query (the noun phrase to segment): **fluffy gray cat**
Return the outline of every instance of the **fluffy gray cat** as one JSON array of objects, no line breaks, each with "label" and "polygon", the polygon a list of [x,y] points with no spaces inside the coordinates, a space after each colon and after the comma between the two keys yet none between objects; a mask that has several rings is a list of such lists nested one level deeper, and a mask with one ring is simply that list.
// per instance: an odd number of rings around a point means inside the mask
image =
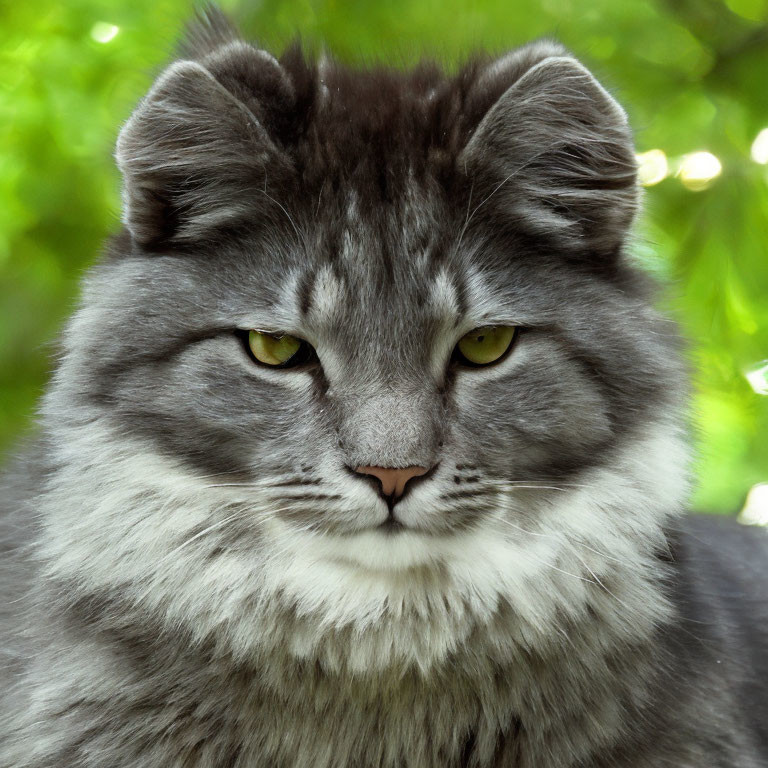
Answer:
[{"label": "fluffy gray cat", "polygon": [[120,133],[116,157],[124,179],[124,228],[86,280],[81,305],[63,336],[60,363],[42,405],[40,438],[7,475],[2,505],[0,766],[8,768],[754,768],[768,766],[768,536],[724,522],[684,517],[688,453],[682,421],[685,380],[673,327],[650,307],[650,290],[624,252],[638,200],[633,147],[625,113],[582,65],[555,43],[537,43],[447,75],[434,66],[353,71],[326,60],[310,64],[295,47],[279,60],[240,39],[213,11],[192,32],[181,59],[164,71]]}]

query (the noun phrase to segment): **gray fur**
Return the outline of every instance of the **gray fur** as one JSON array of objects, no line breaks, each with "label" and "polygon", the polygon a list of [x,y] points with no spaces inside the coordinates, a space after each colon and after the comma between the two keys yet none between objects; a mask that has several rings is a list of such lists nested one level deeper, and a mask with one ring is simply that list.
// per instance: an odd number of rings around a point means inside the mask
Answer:
[{"label": "gray fur", "polygon": [[[124,230],[85,281],[82,303],[62,338],[62,357],[42,405],[40,442],[10,470],[3,499],[0,628],[3,655],[0,750],[1,768],[609,768],[756,768],[768,765],[765,689],[739,663],[765,671],[767,618],[763,593],[748,580],[766,579],[766,537],[684,518],[688,453],[681,418],[685,387],[674,329],[649,306],[649,291],[623,250],[637,201],[632,144],[624,113],[584,68],[554,42],[530,45],[497,61],[477,60],[453,78],[426,64],[409,73],[307,64],[295,49],[278,61],[241,41],[216,17],[191,35],[185,56],[163,74],[121,132],[116,156],[124,177]],[[253,363],[234,330],[251,328],[294,333],[314,345],[320,363],[273,371]],[[524,328],[509,357],[485,369],[462,369],[449,362],[457,338],[475,327],[496,323]],[[359,465],[432,467],[393,509],[404,529],[382,531],[389,509],[369,482],[349,470]]]}]

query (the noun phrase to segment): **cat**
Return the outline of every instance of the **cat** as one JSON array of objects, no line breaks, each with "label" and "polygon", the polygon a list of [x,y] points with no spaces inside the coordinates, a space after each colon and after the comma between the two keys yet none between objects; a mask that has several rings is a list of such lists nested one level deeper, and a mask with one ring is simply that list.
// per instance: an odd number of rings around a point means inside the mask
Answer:
[{"label": "cat", "polygon": [[81,305],[62,336],[60,360],[40,409],[41,434],[5,473],[2,502],[0,767],[23,768],[755,768],[768,766],[768,539],[762,531],[684,514],[689,486],[685,369],[675,328],[652,307],[654,288],[633,263],[627,244],[639,202],[633,141],[625,112],[584,66],[556,42],[538,41],[495,59],[479,55],[453,75],[428,62],[407,71],[347,68],[326,58],[313,64],[295,45],[278,59],[243,40],[220,13],[209,8],[193,28],[180,57],[162,73],[119,134],[116,157],[123,179],[123,226],[84,283]]}]

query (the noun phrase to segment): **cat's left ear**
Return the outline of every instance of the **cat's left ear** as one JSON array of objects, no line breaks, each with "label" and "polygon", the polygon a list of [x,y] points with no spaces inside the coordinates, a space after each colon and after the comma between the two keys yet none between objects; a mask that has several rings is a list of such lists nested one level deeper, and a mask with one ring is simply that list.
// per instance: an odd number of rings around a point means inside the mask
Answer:
[{"label": "cat's left ear", "polygon": [[536,62],[535,51],[525,49],[495,62],[479,75],[475,88],[475,101],[500,93],[479,122],[458,158],[459,170],[472,177],[477,200],[487,198],[486,207],[512,219],[515,226],[551,239],[568,249],[582,251],[605,261],[618,253],[634,217],[638,202],[635,152],[625,112],[584,66],[557,47],[549,46],[557,55],[546,55]]}]

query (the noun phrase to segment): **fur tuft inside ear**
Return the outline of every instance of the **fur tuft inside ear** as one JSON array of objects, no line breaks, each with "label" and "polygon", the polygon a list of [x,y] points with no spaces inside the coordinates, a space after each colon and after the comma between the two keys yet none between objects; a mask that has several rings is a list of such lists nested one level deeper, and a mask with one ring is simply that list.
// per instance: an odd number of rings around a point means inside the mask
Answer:
[{"label": "fur tuft inside ear", "polygon": [[618,254],[639,203],[634,148],[625,112],[579,61],[564,55],[547,56],[520,75],[520,53],[490,65],[478,78],[476,87],[481,94],[499,89],[499,82],[511,83],[489,108],[458,158],[459,170],[472,177],[481,194],[489,197],[486,209],[512,218],[515,224],[537,235],[552,238],[563,247],[587,252],[604,260]]}]

